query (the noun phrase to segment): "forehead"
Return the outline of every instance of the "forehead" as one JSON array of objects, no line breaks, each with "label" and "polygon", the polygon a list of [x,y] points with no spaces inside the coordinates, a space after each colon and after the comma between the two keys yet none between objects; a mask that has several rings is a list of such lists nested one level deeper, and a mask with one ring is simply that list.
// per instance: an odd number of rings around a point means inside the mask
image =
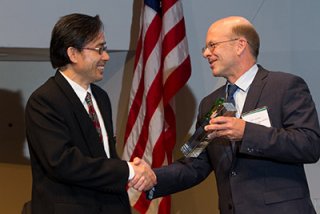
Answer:
[{"label": "forehead", "polygon": [[231,29],[232,29],[230,25],[226,25],[226,24],[221,22],[217,22],[217,23],[212,24],[208,30],[206,38],[206,42],[214,41],[214,42],[218,40],[225,39],[230,37],[232,33]]}]

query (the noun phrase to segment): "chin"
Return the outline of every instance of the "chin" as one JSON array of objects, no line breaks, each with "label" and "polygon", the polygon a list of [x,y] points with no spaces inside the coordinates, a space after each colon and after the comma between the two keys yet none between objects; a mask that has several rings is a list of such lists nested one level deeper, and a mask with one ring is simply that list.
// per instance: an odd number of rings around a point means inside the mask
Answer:
[{"label": "chin", "polygon": [[220,76],[218,72],[212,71],[213,76],[215,77],[219,77]]},{"label": "chin", "polygon": [[95,82],[100,81],[103,79],[103,75],[98,75],[97,77],[96,75]]},{"label": "chin", "polygon": [[215,68],[211,70],[213,71],[212,72],[213,76],[217,77],[221,77],[223,72],[221,71],[223,70]]},{"label": "chin", "polygon": [[104,76],[104,72],[103,71],[99,71],[97,74],[97,79],[100,79],[101,77],[101,80]]}]

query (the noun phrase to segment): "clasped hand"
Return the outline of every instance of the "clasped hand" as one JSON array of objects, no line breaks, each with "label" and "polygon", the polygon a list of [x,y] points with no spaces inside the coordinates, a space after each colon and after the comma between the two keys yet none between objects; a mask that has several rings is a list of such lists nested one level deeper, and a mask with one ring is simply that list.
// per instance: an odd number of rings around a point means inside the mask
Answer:
[{"label": "clasped hand", "polygon": [[208,139],[212,139],[216,137],[222,137],[231,140],[235,141],[239,141],[242,140],[244,132],[246,122],[242,119],[241,119],[234,117],[229,117],[222,116],[218,117],[212,118],[207,126],[205,126],[205,130],[210,134],[207,135]]},{"label": "clasped hand", "polygon": [[139,191],[146,191],[150,189],[154,186],[155,186],[157,182],[156,180],[156,176],[152,169],[151,168],[144,160],[137,157],[135,158],[134,158],[133,162],[130,162],[130,163],[133,167],[134,168],[135,176],[129,181],[128,186],[133,188]]}]

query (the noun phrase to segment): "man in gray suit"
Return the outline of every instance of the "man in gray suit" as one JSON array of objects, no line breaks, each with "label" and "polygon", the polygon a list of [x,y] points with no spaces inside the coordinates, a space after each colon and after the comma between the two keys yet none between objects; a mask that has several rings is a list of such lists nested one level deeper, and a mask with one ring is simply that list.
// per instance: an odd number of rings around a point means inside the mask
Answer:
[{"label": "man in gray suit", "polygon": [[303,164],[317,162],[320,155],[320,134],[319,123],[315,106],[306,83],[302,78],[286,73],[269,71],[257,64],[260,43],[258,34],[251,23],[243,17],[228,17],[219,20],[211,25],[208,31],[206,39],[206,45],[203,49],[203,55],[209,62],[213,75],[217,77],[223,77],[227,80],[226,84],[203,99],[199,107],[197,126],[218,98],[227,97],[228,85],[235,85],[237,90],[231,95],[235,102],[237,113],[235,117],[226,117],[222,116],[210,119],[210,124],[205,127],[210,142],[205,151],[197,157],[193,157],[181,159],[166,167],[155,169],[158,184],[148,192],[149,199],[178,192],[191,187],[201,182],[208,176],[210,172],[214,171],[218,188],[219,200],[219,207],[221,214],[281,214],[285,213],[296,214],[310,214],[315,213],[311,200]]}]

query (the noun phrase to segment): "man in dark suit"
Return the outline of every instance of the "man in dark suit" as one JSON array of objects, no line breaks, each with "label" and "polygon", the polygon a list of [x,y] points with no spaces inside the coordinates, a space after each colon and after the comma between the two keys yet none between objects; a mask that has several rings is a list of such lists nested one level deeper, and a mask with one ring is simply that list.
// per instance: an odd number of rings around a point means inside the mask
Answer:
[{"label": "man in dark suit", "polygon": [[105,65],[109,58],[106,47],[106,43],[103,31],[103,25],[98,15],[94,17],[82,14],[72,14],[62,17],[56,24],[52,32],[50,47],[50,57],[53,68],[57,68],[55,76],[51,77],[30,96],[26,108],[26,116],[27,138],[30,153],[33,179],[32,192],[32,214],[66,214],[131,213],[126,187],[129,180],[142,188],[151,183],[155,184],[155,177],[153,171],[144,164],[139,165],[120,160],[117,154],[116,149],[112,123],[112,117],[110,101],[106,92],[93,83],[102,79]]},{"label": "man in dark suit", "polygon": [[226,117],[222,116],[210,119],[210,124],[205,127],[210,142],[205,151],[197,157],[193,157],[181,159],[166,167],[155,169],[158,184],[148,192],[149,199],[174,193],[191,187],[201,182],[208,176],[210,172],[214,171],[218,188],[219,202],[219,207],[221,214],[281,214],[285,213],[296,214],[308,214],[315,213],[311,200],[304,168],[304,163],[314,163],[318,161],[320,154],[320,134],[319,123],[315,106],[306,83],[299,77],[286,73],[269,71],[256,64],[259,51],[259,37],[252,24],[243,17],[228,17],[217,21],[211,25],[208,31],[203,56],[208,60],[214,76],[223,77],[227,80],[226,84],[203,99],[199,107],[197,126],[218,98],[227,97],[229,85],[236,85],[237,91],[230,97],[234,99],[237,112],[236,117]]}]

